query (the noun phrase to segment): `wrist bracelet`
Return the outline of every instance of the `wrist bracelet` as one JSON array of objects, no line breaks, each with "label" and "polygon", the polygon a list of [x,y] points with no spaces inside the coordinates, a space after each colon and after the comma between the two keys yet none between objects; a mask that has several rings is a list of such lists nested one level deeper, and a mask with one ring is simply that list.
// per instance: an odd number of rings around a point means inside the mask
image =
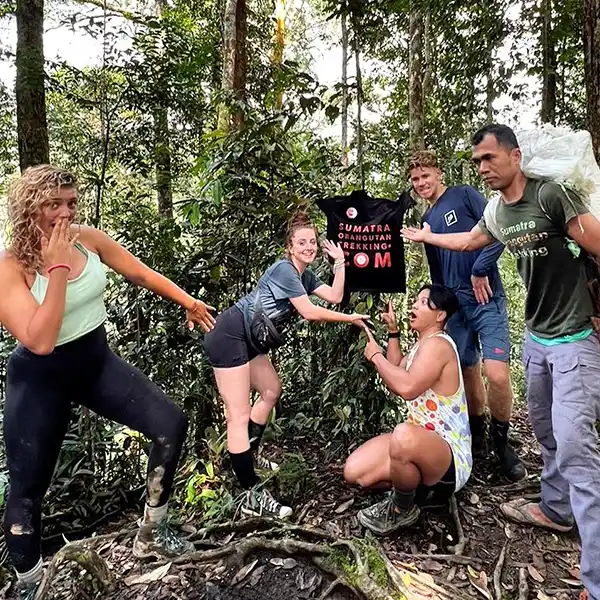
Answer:
[{"label": "wrist bracelet", "polygon": [[398,338],[400,337],[400,333],[399,331],[395,331],[393,332],[388,332],[388,338]]},{"label": "wrist bracelet", "polygon": [[68,270],[69,273],[71,270],[71,266],[65,263],[58,263],[51,266],[47,269],[47,273],[49,274],[54,270],[60,268],[64,268]]},{"label": "wrist bracelet", "polygon": [[379,354],[383,355],[383,352],[379,351],[378,351],[374,353],[373,353],[369,359],[367,359],[371,362],[372,362],[374,357]]}]

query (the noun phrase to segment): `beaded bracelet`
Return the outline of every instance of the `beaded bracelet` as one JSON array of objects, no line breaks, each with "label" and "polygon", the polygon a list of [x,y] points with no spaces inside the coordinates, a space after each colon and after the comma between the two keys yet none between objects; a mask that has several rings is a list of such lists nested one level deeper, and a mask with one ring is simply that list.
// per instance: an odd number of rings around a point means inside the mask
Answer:
[{"label": "beaded bracelet", "polygon": [[388,332],[388,338],[399,338],[400,336],[400,332],[398,331],[394,331],[396,332]]}]

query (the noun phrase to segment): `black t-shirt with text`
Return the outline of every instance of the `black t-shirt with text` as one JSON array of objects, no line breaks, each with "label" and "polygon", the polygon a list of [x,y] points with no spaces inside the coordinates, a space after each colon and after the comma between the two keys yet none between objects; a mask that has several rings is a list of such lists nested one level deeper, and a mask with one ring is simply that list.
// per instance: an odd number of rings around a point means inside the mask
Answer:
[{"label": "black t-shirt with text", "polygon": [[406,211],[414,205],[414,201],[407,192],[403,192],[397,201],[385,199],[373,198],[363,191],[354,191],[350,195],[317,200],[317,206],[327,215],[327,237],[332,241],[340,244],[346,255],[346,268],[345,291],[358,291],[392,293],[406,291],[404,247],[401,231]]}]

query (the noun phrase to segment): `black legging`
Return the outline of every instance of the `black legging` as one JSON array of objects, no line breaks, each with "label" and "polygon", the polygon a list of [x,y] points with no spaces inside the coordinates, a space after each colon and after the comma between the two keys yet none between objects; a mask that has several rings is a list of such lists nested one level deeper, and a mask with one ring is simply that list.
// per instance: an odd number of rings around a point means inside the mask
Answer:
[{"label": "black legging", "polygon": [[57,347],[49,356],[38,356],[20,346],[11,355],[7,370],[7,388],[4,415],[4,430],[10,485],[4,521],[6,540],[13,566],[21,573],[31,570],[38,562],[40,554],[42,500],[49,486],[69,420],[71,403],[80,404],[109,419],[120,423],[140,432],[153,441],[148,467],[147,502],[152,507],[162,506],[169,498],[177,465],[187,430],[187,420],[181,409],[169,400],[163,392],[139,371],[115,355],[108,347],[104,328],[100,327],[81,338]]}]

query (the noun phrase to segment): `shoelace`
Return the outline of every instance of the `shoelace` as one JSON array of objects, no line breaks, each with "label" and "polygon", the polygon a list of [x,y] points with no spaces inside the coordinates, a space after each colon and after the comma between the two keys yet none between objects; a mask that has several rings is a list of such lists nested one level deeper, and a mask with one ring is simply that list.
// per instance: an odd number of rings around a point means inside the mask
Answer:
[{"label": "shoelace", "polygon": [[185,544],[184,540],[170,527],[166,519],[159,523],[156,530],[156,535],[159,541],[164,540],[165,546],[170,550],[176,551],[182,548]]},{"label": "shoelace", "polygon": [[271,494],[267,490],[263,490],[257,494],[257,498],[259,505],[260,505],[269,512],[276,514],[280,514],[281,505],[278,501],[273,498]]},{"label": "shoelace", "polygon": [[266,458],[259,454],[257,457],[257,466],[262,469],[266,469],[273,470],[273,464]]},{"label": "shoelace", "polygon": [[392,505],[391,499],[386,499],[377,504],[373,508],[372,513],[374,517],[378,518],[385,517],[387,521],[391,512],[393,508],[393,503]]}]

